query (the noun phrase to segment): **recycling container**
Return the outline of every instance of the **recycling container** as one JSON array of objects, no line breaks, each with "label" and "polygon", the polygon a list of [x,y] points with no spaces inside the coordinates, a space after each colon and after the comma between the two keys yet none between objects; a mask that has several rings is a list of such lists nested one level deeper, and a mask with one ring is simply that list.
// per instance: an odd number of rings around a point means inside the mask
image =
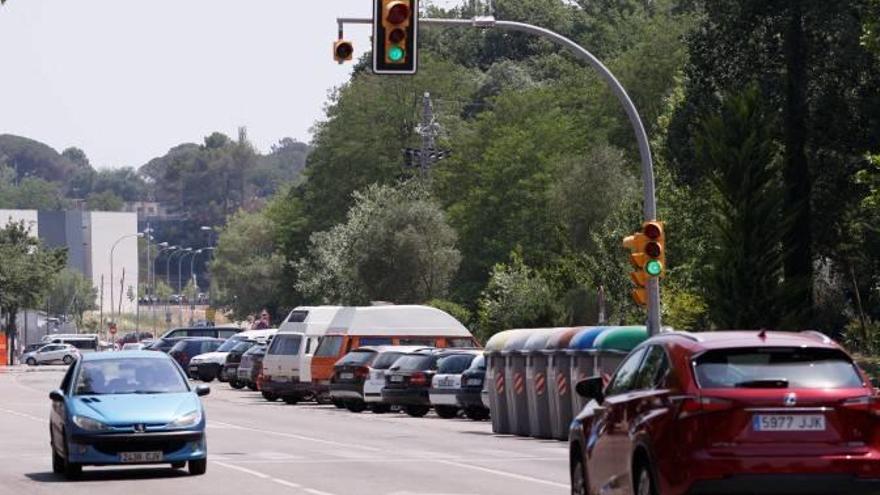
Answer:
[{"label": "recycling container", "polygon": [[544,352],[548,341],[553,335],[563,329],[545,329],[534,332],[526,342],[522,351],[526,359],[526,392],[528,397],[529,417],[529,436],[543,439],[552,437],[552,426],[550,416],[548,387],[553,383],[548,377],[548,355]]},{"label": "recycling container", "polygon": [[616,327],[611,331],[603,333],[597,337],[594,343],[597,358],[596,367],[598,374],[612,376],[625,357],[637,346],[648,338],[647,329],[643,326],[630,326],[628,327]]},{"label": "recycling container", "polygon": [[505,360],[505,376],[507,400],[507,410],[511,433],[520,436],[529,436],[529,413],[528,396],[526,392],[526,356],[523,352],[526,342],[537,329],[530,329],[518,332],[511,336],[505,344],[502,354]]},{"label": "recycling container", "polygon": [[484,386],[487,393],[487,400],[491,415],[493,432],[499,434],[507,434],[511,431],[509,422],[505,375],[505,363],[502,351],[508,339],[520,331],[516,330],[508,330],[496,334],[489,339],[485,346],[484,351],[486,358],[486,374]]},{"label": "recycling container", "polygon": [[[579,333],[569,342],[569,348],[567,352],[570,356],[570,382],[573,391],[579,381],[596,375],[596,351],[594,347],[595,340],[604,332],[608,331],[609,327],[591,327]],[[578,415],[588,401],[574,392],[571,401],[573,417]]]},{"label": "recycling container", "polygon": [[567,351],[570,341],[580,332],[585,331],[584,327],[559,330],[549,338],[544,351],[548,359],[548,400],[551,423],[552,438],[560,440],[568,440],[569,426],[572,420],[572,402],[573,387],[571,383],[570,369],[571,355]]}]

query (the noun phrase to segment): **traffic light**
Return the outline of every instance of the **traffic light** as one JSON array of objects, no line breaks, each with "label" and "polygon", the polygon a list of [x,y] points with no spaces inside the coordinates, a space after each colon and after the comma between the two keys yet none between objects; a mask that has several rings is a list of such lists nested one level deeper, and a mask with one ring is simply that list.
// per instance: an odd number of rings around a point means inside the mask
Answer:
[{"label": "traffic light", "polygon": [[631,251],[630,260],[634,270],[630,275],[632,280],[636,286],[632,294],[633,300],[638,304],[644,306],[648,304],[647,284],[650,278],[663,276],[665,269],[665,236],[663,223],[655,221],[643,223],[641,231],[625,238],[622,246]]},{"label": "traffic light", "polygon": [[338,40],[334,42],[333,52],[334,54],[334,60],[340,64],[342,64],[347,61],[352,61],[354,50],[353,44],[349,41],[343,40]]},{"label": "traffic light", "polygon": [[377,74],[415,74],[417,69],[418,0],[374,0],[373,33],[373,71]]}]

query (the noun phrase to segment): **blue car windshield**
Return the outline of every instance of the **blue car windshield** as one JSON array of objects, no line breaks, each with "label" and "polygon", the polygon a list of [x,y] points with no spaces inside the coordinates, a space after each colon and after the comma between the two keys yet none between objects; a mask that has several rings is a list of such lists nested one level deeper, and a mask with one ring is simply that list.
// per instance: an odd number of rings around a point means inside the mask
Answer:
[{"label": "blue car windshield", "polygon": [[108,359],[83,362],[76,383],[74,391],[76,395],[156,394],[187,392],[189,389],[181,374],[170,359],[152,358],[122,358],[118,359]]}]

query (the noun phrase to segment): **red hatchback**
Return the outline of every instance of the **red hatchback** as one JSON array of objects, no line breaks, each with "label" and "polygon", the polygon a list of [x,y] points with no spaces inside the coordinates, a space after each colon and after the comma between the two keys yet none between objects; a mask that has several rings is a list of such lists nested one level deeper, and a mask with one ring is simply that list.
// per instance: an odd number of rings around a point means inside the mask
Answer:
[{"label": "red hatchback", "polygon": [[880,493],[880,399],[866,376],[840,347],[819,332],[788,333],[784,332],[733,331],[692,334],[672,331],[651,338],[629,353],[606,386],[598,376],[578,383],[578,393],[592,400],[572,423],[570,438],[572,494],[627,494],[650,495],[708,494],[822,494]]}]

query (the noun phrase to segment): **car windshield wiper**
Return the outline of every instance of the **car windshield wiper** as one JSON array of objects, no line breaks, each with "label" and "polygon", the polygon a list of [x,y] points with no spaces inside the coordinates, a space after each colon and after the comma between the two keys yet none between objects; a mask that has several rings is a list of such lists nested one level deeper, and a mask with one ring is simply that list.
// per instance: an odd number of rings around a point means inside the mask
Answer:
[{"label": "car windshield wiper", "polygon": [[789,388],[789,381],[786,379],[757,379],[755,380],[750,380],[736,383],[734,387],[741,388]]}]

